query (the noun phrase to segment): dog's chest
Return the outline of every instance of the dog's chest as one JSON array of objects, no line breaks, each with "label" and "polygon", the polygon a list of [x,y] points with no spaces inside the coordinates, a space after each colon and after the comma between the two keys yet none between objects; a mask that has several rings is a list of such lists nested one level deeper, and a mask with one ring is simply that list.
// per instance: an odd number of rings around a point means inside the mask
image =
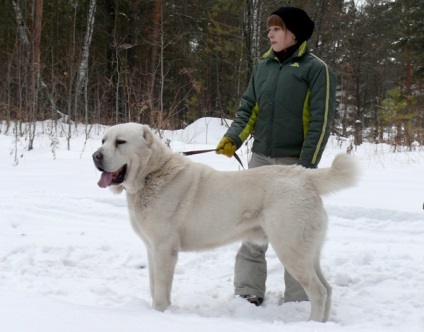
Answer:
[{"label": "dog's chest", "polygon": [[136,210],[141,213],[147,209],[154,199],[155,200],[159,195],[159,190],[162,182],[155,178],[146,178],[144,185],[140,190],[133,194],[127,193],[127,199],[129,208]]},{"label": "dog's chest", "polygon": [[128,207],[130,214],[133,218],[141,219],[145,219],[148,217],[151,205],[154,200],[157,196],[155,191],[150,188],[143,188],[143,190],[135,194],[127,194],[127,199]]},{"label": "dog's chest", "polygon": [[152,232],[154,233],[156,232],[155,227],[156,229],[155,223],[152,223],[151,208],[143,202],[143,204],[136,196],[138,195],[127,195],[128,208],[129,212],[130,222],[133,229],[136,233],[143,241],[148,242],[152,236]]},{"label": "dog's chest", "polygon": [[154,231],[157,226],[156,213],[157,208],[155,208],[157,201],[158,203],[159,193],[158,186],[151,182],[137,193],[133,194],[127,194],[127,198],[128,208],[132,225],[135,230],[139,233],[143,233],[144,235],[148,235],[148,233]]}]

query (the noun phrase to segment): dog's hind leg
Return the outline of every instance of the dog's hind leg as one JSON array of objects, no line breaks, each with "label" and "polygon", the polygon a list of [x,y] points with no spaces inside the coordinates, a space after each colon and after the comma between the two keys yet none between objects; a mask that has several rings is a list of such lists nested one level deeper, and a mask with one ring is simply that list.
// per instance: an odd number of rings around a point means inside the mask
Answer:
[{"label": "dog's hind leg", "polygon": [[281,240],[275,243],[275,237],[271,235],[270,238],[270,242],[274,249],[277,255],[287,271],[303,287],[307,295],[311,305],[311,310],[309,320],[324,322],[326,319],[325,315],[327,300],[327,286],[321,282],[322,273],[320,269],[316,271],[315,259],[312,248],[303,247],[295,249],[287,247]]},{"label": "dog's hind leg", "polygon": [[326,320],[325,314],[327,301],[327,288],[321,281],[316,271],[313,262],[307,263],[298,261],[295,266],[287,265],[285,267],[290,274],[300,283],[305,290],[311,305],[311,310],[309,320],[321,322],[325,322]]},{"label": "dog's hind leg", "polygon": [[332,300],[332,288],[327,281],[324,276],[321,269],[320,262],[320,256],[318,252],[318,255],[315,257],[314,266],[316,273],[322,284],[323,284],[327,291],[324,314],[324,322],[328,320],[330,315]]}]

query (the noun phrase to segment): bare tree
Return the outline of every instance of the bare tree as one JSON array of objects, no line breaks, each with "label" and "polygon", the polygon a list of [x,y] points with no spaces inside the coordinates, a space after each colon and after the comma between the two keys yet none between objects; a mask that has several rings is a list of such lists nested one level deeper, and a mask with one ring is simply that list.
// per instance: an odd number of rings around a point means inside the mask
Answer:
[{"label": "bare tree", "polygon": [[154,103],[155,87],[155,82],[156,70],[158,62],[158,48],[160,43],[159,41],[161,26],[160,24],[161,22],[162,11],[161,0],[156,0],[155,3],[154,15],[153,26],[152,47],[151,64],[151,76],[150,99],[150,107],[153,111],[155,107]]},{"label": "bare tree", "polygon": [[[96,8],[96,0],[90,0],[88,13],[87,18],[87,26],[85,34],[81,52],[81,60],[79,65],[79,69],[77,75],[77,79],[74,96],[74,112],[75,116],[77,113],[79,97],[82,92],[84,86],[85,98],[85,121],[87,125],[88,123],[87,86],[88,68],[88,63],[90,51],[90,47],[94,28]],[[70,149],[71,127],[71,123],[69,120],[68,137],[68,149]]]},{"label": "bare tree", "polygon": [[33,38],[30,40],[27,27],[19,5],[16,1],[12,0],[12,4],[15,14],[15,16],[18,27],[19,38],[24,47],[24,52],[25,56],[24,61],[31,64],[31,78],[30,76],[31,87],[29,91],[31,95],[29,100],[32,100],[31,105],[28,105],[28,98],[24,103],[24,107],[29,109],[28,115],[29,115],[28,121],[29,129],[28,150],[32,150],[35,133],[35,114],[37,106],[37,92],[40,73],[39,68],[39,50],[41,33],[37,29],[41,29],[42,7],[43,3],[42,0],[35,0],[34,5],[34,16],[33,20],[34,24],[33,29]]},{"label": "bare tree", "polygon": [[[94,28],[96,8],[96,0],[90,0],[88,13],[87,18],[87,28],[85,34],[81,52],[81,60],[79,65],[79,69],[77,75],[77,80],[75,90],[74,102],[74,106],[75,114],[78,107],[78,100],[85,82],[86,82],[88,74],[88,63],[90,51],[90,47]],[[86,120],[88,116],[86,113]]]},{"label": "bare tree", "polygon": [[254,64],[259,60],[261,54],[260,43],[262,31],[262,25],[260,22],[262,11],[262,6],[263,0],[246,0],[245,21],[244,25],[245,27],[245,34],[246,48],[249,52],[248,59],[248,64],[249,68],[253,68]]}]

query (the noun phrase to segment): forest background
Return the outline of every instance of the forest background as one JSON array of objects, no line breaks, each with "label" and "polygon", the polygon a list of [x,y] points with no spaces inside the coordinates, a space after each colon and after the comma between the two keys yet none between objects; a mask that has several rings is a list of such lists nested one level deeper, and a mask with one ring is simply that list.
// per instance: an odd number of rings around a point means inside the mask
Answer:
[{"label": "forest background", "polygon": [[360,145],[363,141],[389,143],[396,149],[414,149],[424,146],[424,0],[370,0],[358,1],[324,0],[279,1],[269,0],[51,0],[6,0],[0,2],[0,110],[1,132],[8,133],[10,122],[19,122],[15,134],[28,140],[28,149],[32,150],[36,121],[51,119],[68,124],[66,134],[70,139],[74,127],[81,123],[89,124],[98,123],[109,125],[130,121],[141,122],[160,129],[176,129],[185,127],[202,116],[232,118],[249,79],[253,67],[269,47],[265,22],[268,15],[280,6],[291,5],[305,9],[315,22],[315,31],[310,41],[311,52],[326,61],[338,78],[337,115],[332,129],[334,134],[351,138],[352,145]]}]

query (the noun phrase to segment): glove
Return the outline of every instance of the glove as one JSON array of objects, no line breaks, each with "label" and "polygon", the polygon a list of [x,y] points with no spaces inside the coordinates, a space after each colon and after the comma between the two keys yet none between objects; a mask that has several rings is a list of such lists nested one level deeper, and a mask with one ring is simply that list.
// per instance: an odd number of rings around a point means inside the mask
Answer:
[{"label": "glove", "polygon": [[223,137],[216,147],[216,153],[218,154],[222,154],[230,158],[233,156],[237,148],[235,144],[231,139],[227,137]]}]

